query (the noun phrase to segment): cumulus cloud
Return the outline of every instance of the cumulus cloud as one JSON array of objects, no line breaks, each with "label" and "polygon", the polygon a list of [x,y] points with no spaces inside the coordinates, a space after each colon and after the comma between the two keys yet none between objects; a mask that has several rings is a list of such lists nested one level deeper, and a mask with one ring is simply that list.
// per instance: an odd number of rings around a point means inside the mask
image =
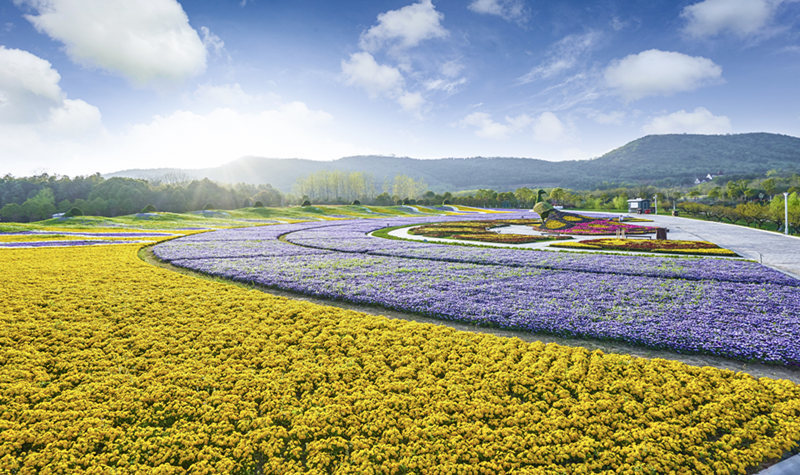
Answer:
[{"label": "cumulus cloud", "polygon": [[556,76],[575,67],[579,62],[581,58],[593,50],[596,46],[601,38],[601,34],[595,31],[590,31],[585,33],[569,35],[560,40],[549,48],[547,55],[547,59],[541,64],[535,67],[519,79],[519,82],[523,84],[532,82],[541,79],[548,79]]},{"label": "cumulus cloud", "polygon": [[403,48],[412,47],[427,39],[447,37],[448,31],[441,25],[441,21],[444,17],[435,7],[430,0],[421,0],[420,2],[408,5],[397,10],[391,10],[378,15],[378,23],[362,34],[359,43],[362,49],[373,52],[388,44]]},{"label": "cumulus cloud", "polygon": [[605,69],[604,76],[607,85],[614,89],[627,100],[634,100],[653,95],[669,95],[674,93],[693,90],[705,85],[716,82],[721,80],[722,68],[707,58],[690,56],[680,53],[651,49],[614,61]]},{"label": "cumulus cloud", "polygon": [[562,121],[552,112],[548,111],[541,114],[533,120],[533,128],[534,140],[541,142],[556,142],[562,140],[566,137],[566,128]]},{"label": "cumulus cloud", "polygon": [[542,143],[555,143],[567,138],[567,127],[553,112],[547,111],[533,117],[527,114],[522,114],[515,116],[506,116],[502,122],[494,120],[490,114],[483,112],[473,112],[457,123],[462,127],[473,127],[475,135],[479,137],[496,140],[506,139],[515,134],[521,133],[532,134],[534,141]]},{"label": "cumulus cloud", "polygon": [[527,13],[522,0],[473,0],[467,7],[472,11],[481,14],[495,15],[509,21],[522,21],[526,19]]},{"label": "cumulus cloud", "polygon": [[[37,13],[25,15],[37,30],[64,44],[66,53],[76,63],[99,68],[123,76],[138,85],[161,81],[175,81],[199,74],[206,69],[206,46],[197,33],[189,24],[187,15],[177,0],[14,0],[19,5],[29,7]],[[208,31],[205,43],[213,49],[221,45],[220,39]]]},{"label": "cumulus cloud", "polygon": [[[9,144],[2,156],[14,157],[12,164],[2,164],[7,171],[21,175],[48,170],[56,170],[62,173],[108,172],[126,168],[150,168],[168,166],[191,168],[215,166],[242,156],[287,157],[330,159],[353,155],[373,153],[377,151],[348,143],[339,123],[328,111],[315,109],[302,102],[282,100],[275,96],[262,97],[244,90],[237,84],[204,87],[198,92],[203,104],[188,104],[182,109],[155,116],[123,129],[99,134],[67,137],[38,132],[36,128],[26,125],[5,128],[0,122],[0,143]],[[269,106],[246,109],[227,105],[236,103],[245,97],[273,103]],[[64,112],[71,114],[70,123],[87,111],[67,98]],[[220,104],[216,107],[209,107],[215,98]],[[63,117],[54,117],[55,123]]]},{"label": "cumulus cloud", "polygon": [[100,126],[101,115],[97,108],[79,99],[68,99],[59,84],[61,77],[49,62],[26,51],[15,49],[10,49],[0,45],[0,124],[7,126],[32,126],[42,133],[76,133],[94,130]]},{"label": "cumulus cloud", "polygon": [[504,122],[497,122],[493,120],[490,114],[483,112],[475,112],[468,115],[458,123],[463,127],[473,127],[477,136],[490,139],[504,139],[508,137],[513,133],[521,130],[531,124],[532,120],[530,116],[523,114],[513,117],[506,117]]},{"label": "cumulus cloud", "polygon": [[419,114],[425,103],[423,96],[418,92],[410,92],[405,89],[405,81],[402,74],[397,68],[378,63],[370,53],[362,51],[351,55],[347,61],[341,61],[342,73],[346,84],[363,88],[371,98],[384,97],[395,100],[403,110]]},{"label": "cumulus cloud", "polygon": [[387,65],[379,64],[369,52],[358,52],[351,55],[347,61],[341,61],[341,68],[346,84],[358,86],[366,90],[370,97],[374,98],[380,95],[387,95],[394,98],[401,94],[404,84],[404,78],[398,69]]},{"label": "cumulus cloud", "polygon": [[61,160],[82,142],[100,137],[105,133],[98,108],[82,100],[68,98],[59,85],[61,77],[49,62],[26,51],[0,46],[0,141],[3,145],[0,163],[8,173],[35,173],[41,171],[38,160],[55,162]]},{"label": "cumulus cloud", "polygon": [[59,85],[60,77],[58,72],[52,68],[49,62],[26,51],[15,49],[9,49],[0,45],[0,88],[2,94],[0,101],[0,109],[2,116],[17,118],[19,114],[25,113],[25,102],[39,98],[46,103],[55,103],[61,100],[62,93]]},{"label": "cumulus cloud", "polygon": [[731,132],[731,123],[728,117],[724,116],[715,116],[707,109],[703,107],[697,107],[694,111],[690,112],[682,110],[666,115],[655,117],[641,129],[646,133],[651,134],[687,133],[706,134],[719,134]]},{"label": "cumulus cloud", "polygon": [[705,1],[686,6],[682,11],[681,15],[687,22],[683,30],[692,37],[709,37],[728,32],[744,37],[759,34],[769,23],[781,1],[777,0],[703,0]]}]

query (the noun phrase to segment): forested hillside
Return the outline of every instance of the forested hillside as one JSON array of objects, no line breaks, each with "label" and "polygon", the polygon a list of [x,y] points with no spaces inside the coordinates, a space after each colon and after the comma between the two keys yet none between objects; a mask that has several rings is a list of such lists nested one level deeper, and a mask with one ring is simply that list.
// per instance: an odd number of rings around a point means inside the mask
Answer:
[{"label": "forested hillside", "polygon": [[575,189],[593,189],[601,186],[651,184],[663,186],[692,184],[696,178],[721,174],[738,177],[762,175],[772,169],[787,173],[800,172],[800,139],[792,136],[762,133],[732,135],[653,135],[638,139],[595,159],[557,162],[520,158],[448,158],[431,160],[378,156],[349,157],[327,162],[298,159],[276,159],[245,157],[220,167],[190,170],[171,169],[129,170],[113,173],[107,176],[122,176],[169,182],[170,178],[194,179],[209,178],[215,181],[230,183],[269,183],[284,192],[290,192],[297,181],[318,171],[365,172],[381,183],[401,173],[423,181],[434,191],[453,191],[484,188],[500,190],[513,190],[519,187],[567,187]]}]

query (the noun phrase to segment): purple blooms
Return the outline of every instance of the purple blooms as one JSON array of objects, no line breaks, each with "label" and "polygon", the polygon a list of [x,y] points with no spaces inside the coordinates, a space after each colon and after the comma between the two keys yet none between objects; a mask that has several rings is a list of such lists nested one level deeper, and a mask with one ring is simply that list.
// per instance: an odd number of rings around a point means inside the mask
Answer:
[{"label": "purple blooms", "polygon": [[421,313],[438,318],[540,332],[619,340],[682,352],[699,352],[743,359],[800,365],[800,281],[755,263],[731,260],[562,253],[492,248],[476,248],[382,239],[368,236],[369,231],[392,225],[465,219],[464,216],[324,222],[225,230],[186,237],[159,244],[153,249],[157,256],[178,265],[238,280],[301,293]]}]

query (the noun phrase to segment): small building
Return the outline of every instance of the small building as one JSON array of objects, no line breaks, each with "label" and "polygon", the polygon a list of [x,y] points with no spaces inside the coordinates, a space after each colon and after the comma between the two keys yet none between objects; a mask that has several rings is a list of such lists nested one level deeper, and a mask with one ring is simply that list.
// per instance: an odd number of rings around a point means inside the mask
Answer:
[{"label": "small building", "polygon": [[649,214],[653,212],[652,203],[650,199],[635,198],[627,200],[628,204],[628,213]]}]

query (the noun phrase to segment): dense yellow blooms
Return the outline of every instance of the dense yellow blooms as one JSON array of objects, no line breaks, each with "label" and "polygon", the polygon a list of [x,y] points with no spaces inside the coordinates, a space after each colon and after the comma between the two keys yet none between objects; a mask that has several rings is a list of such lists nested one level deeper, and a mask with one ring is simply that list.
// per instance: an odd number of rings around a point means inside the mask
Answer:
[{"label": "dense yellow blooms", "polygon": [[393,320],[266,295],[258,291],[186,276],[148,265],[136,257],[138,245],[0,250],[3,269],[0,299],[0,473],[134,473],[225,472],[490,473],[527,470],[531,473],[742,473],[797,446],[800,435],[800,386],[721,370],[498,337],[460,332],[439,326]]}]

